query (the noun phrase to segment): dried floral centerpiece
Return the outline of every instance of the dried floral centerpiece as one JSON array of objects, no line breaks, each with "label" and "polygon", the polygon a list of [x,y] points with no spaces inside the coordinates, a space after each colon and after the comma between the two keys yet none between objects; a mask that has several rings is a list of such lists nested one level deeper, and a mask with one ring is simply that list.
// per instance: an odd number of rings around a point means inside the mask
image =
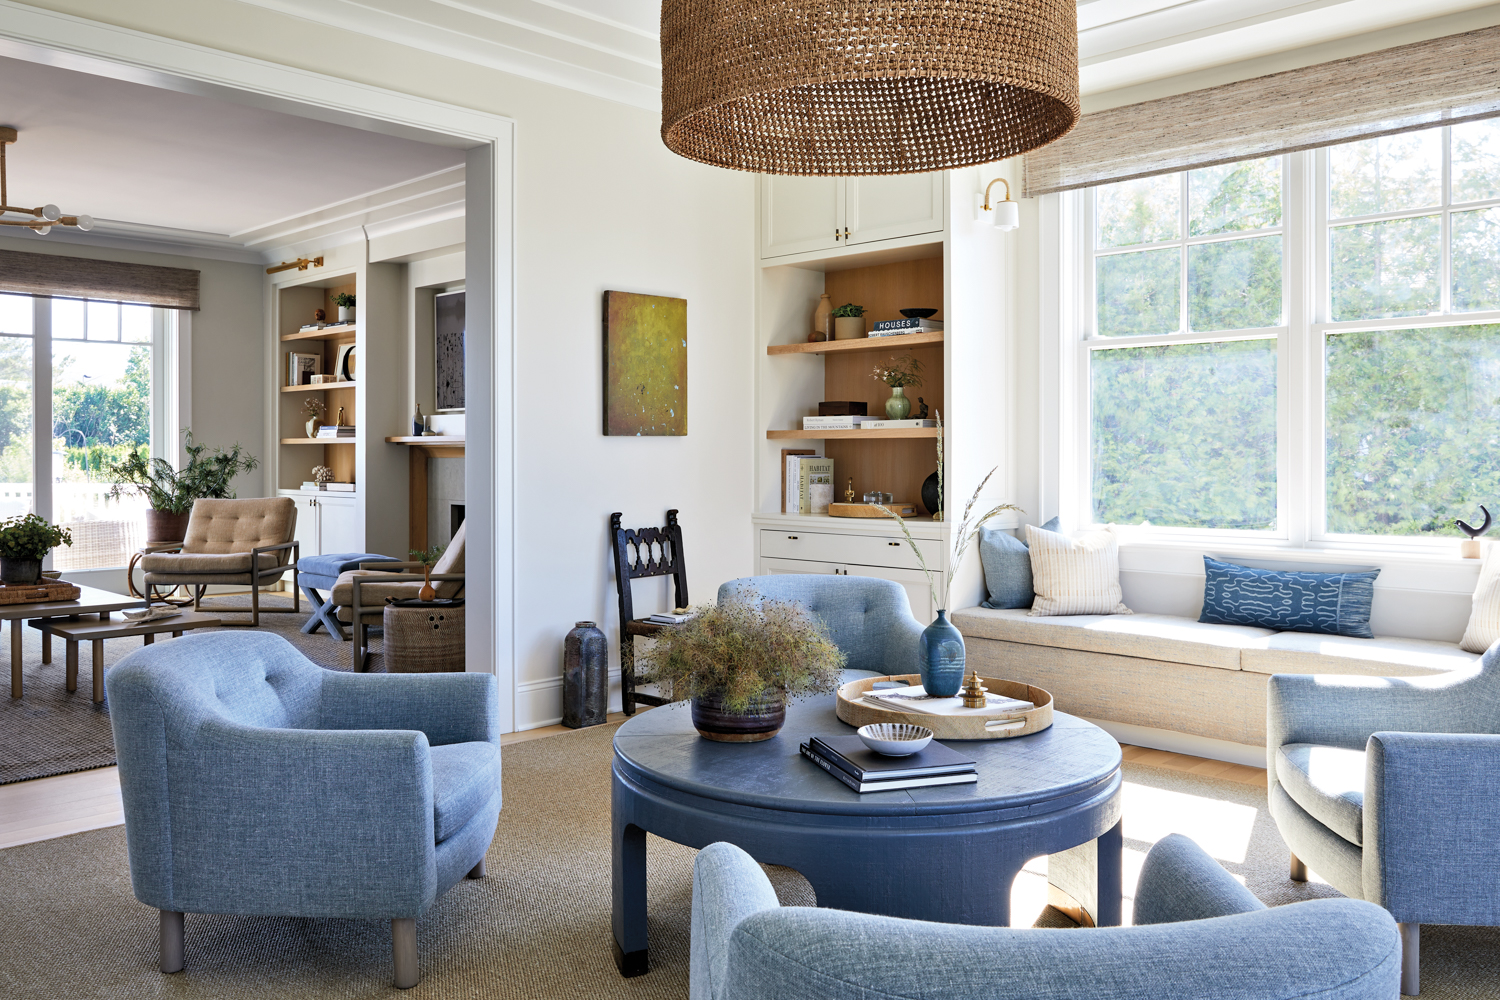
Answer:
[{"label": "dried floral centerpiece", "polygon": [[755,742],[773,737],[784,724],[787,698],[836,691],[846,658],[829,637],[826,627],[797,603],[759,599],[753,591],[740,590],[731,601],[699,608],[683,623],[662,629],[652,648],[641,657],[641,680],[658,684],[669,699],[691,699],[693,724],[704,738],[722,742]]},{"label": "dried floral centerpiece", "polygon": [[303,402],[302,408],[306,421],[307,438],[315,438],[317,434],[317,429],[326,412],[326,405],[318,399],[309,398]]},{"label": "dried floral centerpiece", "polygon": [[[941,697],[950,697],[957,694],[964,678],[966,656],[962,634],[947,619],[944,605],[950,593],[952,583],[970,547],[987,521],[1006,511],[1024,512],[1018,507],[1008,503],[998,504],[976,518],[973,510],[997,467],[984,477],[965,506],[962,517],[953,530],[951,556],[943,581],[941,601],[936,584],[935,571],[929,568],[904,519],[892,509],[881,506],[882,511],[896,520],[926,577],[933,605],[938,608],[936,620],[924,630],[920,644],[920,670],[924,689],[927,693]],[[937,416],[939,431],[937,441],[939,506],[942,506],[943,476],[943,442],[941,417]]]},{"label": "dried floral centerpiece", "polygon": [[920,386],[924,383],[921,376],[922,368],[921,361],[909,354],[897,359],[893,359],[887,366],[875,366],[871,377],[883,382],[892,389],[892,395],[885,403],[886,418],[894,420],[907,419],[911,410],[911,402],[903,390],[908,387]]}]

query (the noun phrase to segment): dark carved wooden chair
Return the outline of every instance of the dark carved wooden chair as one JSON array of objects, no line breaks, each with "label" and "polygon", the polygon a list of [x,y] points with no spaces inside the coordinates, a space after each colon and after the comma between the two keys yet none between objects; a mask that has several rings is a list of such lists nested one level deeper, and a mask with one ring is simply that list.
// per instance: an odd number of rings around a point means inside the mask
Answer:
[{"label": "dark carved wooden chair", "polygon": [[650,577],[671,576],[674,581],[674,608],[686,608],[689,603],[681,530],[677,519],[678,509],[667,510],[667,525],[660,528],[624,529],[621,524],[621,512],[610,515],[612,546],[619,603],[622,710],[628,716],[634,714],[637,703],[654,706],[668,704],[667,700],[656,695],[638,694],[636,688],[634,639],[638,636],[652,636],[664,626],[634,617],[631,586],[633,580]]}]

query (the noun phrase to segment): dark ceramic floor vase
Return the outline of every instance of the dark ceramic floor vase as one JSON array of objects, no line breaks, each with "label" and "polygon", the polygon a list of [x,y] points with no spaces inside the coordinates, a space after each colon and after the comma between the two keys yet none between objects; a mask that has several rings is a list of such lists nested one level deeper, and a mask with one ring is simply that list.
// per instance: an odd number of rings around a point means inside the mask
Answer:
[{"label": "dark ceramic floor vase", "polygon": [[722,698],[717,694],[707,694],[691,699],[692,724],[703,738],[718,742],[757,742],[772,738],[785,725],[786,703],[783,693],[768,691],[755,700],[742,712],[729,712],[724,706]]}]

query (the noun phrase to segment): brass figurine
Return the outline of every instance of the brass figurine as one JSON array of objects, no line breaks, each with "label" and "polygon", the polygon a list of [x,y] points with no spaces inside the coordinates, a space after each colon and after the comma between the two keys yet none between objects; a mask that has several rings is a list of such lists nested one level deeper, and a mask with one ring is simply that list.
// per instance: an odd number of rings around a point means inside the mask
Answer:
[{"label": "brass figurine", "polygon": [[960,692],[963,699],[963,705],[967,708],[984,708],[987,704],[987,689],[977,676],[977,670],[971,673]]},{"label": "brass figurine", "polygon": [[345,407],[341,406],[337,409],[336,426],[344,427],[344,415]]},{"label": "brass figurine", "polygon": [[847,482],[847,487],[845,491],[846,503],[854,503],[855,494],[852,477],[850,477]]}]

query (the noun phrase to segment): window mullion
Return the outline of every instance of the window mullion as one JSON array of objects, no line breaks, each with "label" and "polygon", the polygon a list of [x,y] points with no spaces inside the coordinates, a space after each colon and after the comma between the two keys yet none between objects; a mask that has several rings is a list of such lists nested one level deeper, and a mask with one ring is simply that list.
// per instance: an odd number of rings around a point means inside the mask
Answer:
[{"label": "window mullion", "polygon": [[[52,297],[33,298],[33,356],[32,360],[33,426],[32,434],[33,460],[32,511],[50,521],[54,520],[53,489],[54,472],[52,458],[53,393],[52,378]],[[51,568],[50,553],[44,566]]]},{"label": "window mullion", "polygon": [[1313,376],[1308,366],[1311,321],[1316,308],[1318,270],[1315,247],[1317,227],[1317,153],[1301,152],[1288,155],[1284,227],[1287,326],[1278,363],[1284,376],[1278,402],[1282,432],[1277,462],[1283,478],[1279,492],[1283,534],[1292,545],[1305,545],[1315,528],[1312,499],[1317,489],[1313,437],[1317,434],[1318,414],[1313,405]]},{"label": "window mullion", "polygon": [[1179,321],[1178,332],[1186,333],[1192,330],[1189,316],[1188,265],[1188,245],[1190,209],[1189,171],[1184,170],[1181,174],[1180,186],[1179,239],[1180,267]]}]

